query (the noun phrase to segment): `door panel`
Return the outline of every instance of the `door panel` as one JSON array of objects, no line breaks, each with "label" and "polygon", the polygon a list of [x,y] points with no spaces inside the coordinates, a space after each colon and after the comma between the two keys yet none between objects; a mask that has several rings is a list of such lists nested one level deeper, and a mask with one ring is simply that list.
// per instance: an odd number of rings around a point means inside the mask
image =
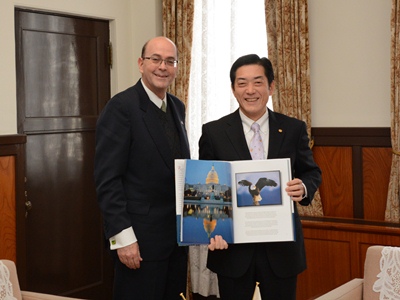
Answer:
[{"label": "door panel", "polygon": [[111,299],[112,271],[111,261],[105,247],[100,212],[97,206],[93,176],[93,166],[95,143],[95,124],[100,111],[110,97],[110,78],[107,54],[109,31],[107,21],[43,13],[17,9],[15,13],[16,27],[17,85],[18,131],[27,135],[26,152],[26,192],[32,206],[23,225],[26,229],[26,261],[26,285],[25,289],[35,291],[93,299]]},{"label": "door panel", "polygon": [[[97,74],[92,70],[96,70],[96,56],[92,53],[96,53],[97,43],[96,37],[90,36],[80,36],[61,33],[41,32],[24,30],[22,36],[22,41],[23,45],[40,45],[40,47],[35,47],[23,55],[25,66],[27,71],[32,71],[35,73],[27,74],[24,78],[26,89],[31,92],[29,95],[30,101],[26,102],[26,117],[41,117],[88,116],[97,114],[97,104],[90,99],[96,99],[97,89]],[[63,81],[68,84],[58,84]],[[53,64],[56,59],[58,64]]]}]

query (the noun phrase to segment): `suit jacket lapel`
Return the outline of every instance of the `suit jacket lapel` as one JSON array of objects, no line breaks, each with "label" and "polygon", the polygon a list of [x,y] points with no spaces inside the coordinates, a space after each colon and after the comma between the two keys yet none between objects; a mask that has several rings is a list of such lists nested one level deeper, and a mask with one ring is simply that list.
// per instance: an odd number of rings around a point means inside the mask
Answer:
[{"label": "suit jacket lapel", "polygon": [[230,115],[231,116],[227,121],[227,127],[226,132],[231,144],[230,146],[234,149],[238,156],[238,160],[252,160],[244,134],[242,122],[241,117],[240,119],[239,109]]},{"label": "suit jacket lapel", "polygon": [[148,105],[153,105],[147,94],[144,89],[140,80],[137,85],[137,90],[139,95],[140,107],[144,112],[143,119],[145,125],[148,131],[150,136],[154,142],[158,151],[160,155],[163,159],[165,163],[172,172],[174,172],[174,162],[172,158],[172,153],[169,146],[167,139],[164,133],[164,130],[159,122],[155,122],[154,120],[157,120],[158,116],[156,111]]},{"label": "suit jacket lapel", "polygon": [[273,158],[277,158],[278,156],[285,133],[285,128],[284,128],[282,123],[277,118],[275,113],[268,109],[269,113],[269,137],[268,154],[268,158],[272,159]]},{"label": "suit jacket lapel", "polygon": [[185,127],[184,119],[181,118],[178,113],[178,109],[175,102],[170,95],[167,94],[168,101],[168,105],[170,106],[176,125],[178,129],[178,133],[180,138],[181,149],[182,157],[185,158],[190,158],[189,145],[188,139]]}]

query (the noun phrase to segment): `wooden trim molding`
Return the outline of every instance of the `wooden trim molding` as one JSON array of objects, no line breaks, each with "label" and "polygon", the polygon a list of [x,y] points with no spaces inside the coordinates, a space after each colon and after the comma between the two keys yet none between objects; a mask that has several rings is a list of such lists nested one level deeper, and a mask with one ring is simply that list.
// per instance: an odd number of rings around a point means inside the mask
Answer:
[{"label": "wooden trim molding", "polygon": [[346,128],[316,127],[311,129],[311,134],[314,139],[314,146],[353,146],[376,147],[391,147],[390,128],[382,127]]},{"label": "wooden trim molding", "polygon": [[393,223],[382,221],[377,221],[371,220],[344,218],[320,217],[304,216],[300,216],[302,222],[309,228],[318,228],[340,230],[346,230],[350,228],[359,232],[369,232],[371,233],[376,232],[376,228],[380,232],[382,232],[382,228],[389,232],[393,230],[399,233],[400,227],[400,223]]},{"label": "wooden trim molding", "polygon": [[2,151],[2,146],[7,145],[12,145],[25,144],[26,142],[26,135],[18,134],[14,134],[16,135],[0,135],[0,147],[1,145],[0,151],[0,155]]}]

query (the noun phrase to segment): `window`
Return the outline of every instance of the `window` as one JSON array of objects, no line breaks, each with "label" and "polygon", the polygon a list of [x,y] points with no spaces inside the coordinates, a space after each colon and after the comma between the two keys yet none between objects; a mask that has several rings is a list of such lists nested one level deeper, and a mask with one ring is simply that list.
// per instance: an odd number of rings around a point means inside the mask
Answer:
[{"label": "window", "polygon": [[[206,1],[195,0],[193,33],[192,56],[189,92],[189,98],[187,106],[187,125],[192,156],[194,160],[198,158],[198,141],[200,137],[202,124],[219,118],[236,110],[238,106],[236,100],[232,95],[229,74],[232,63],[240,56],[253,53],[257,54],[261,57],[268,57],[267,46],[264,0],[253,0],[249,1],[237,0],[210,0]],[[269,105],[273,103],[270,99]]]}]

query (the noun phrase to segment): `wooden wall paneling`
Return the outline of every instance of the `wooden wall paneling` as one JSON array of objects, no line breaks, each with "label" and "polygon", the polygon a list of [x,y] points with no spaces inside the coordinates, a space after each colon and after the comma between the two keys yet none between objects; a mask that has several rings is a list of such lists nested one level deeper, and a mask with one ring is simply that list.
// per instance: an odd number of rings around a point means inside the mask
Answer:
[{"label": "wooden wall paneling", "polygon": [[344,281],[350,280],[352,278],[351,257],[351,247],[348,241],[343,241],[339,240],[335,241],[319,237],[317,238],[308,238],[305,240],[305,244],[307,256],[307,271],[306,271],[299,275],[298,282],[299,285],[297,293],[297,299],[307,299],[311,296],[320,294],[334,286],[338,286]]},{"label": "wooden wall paneling", "polygon": [[324,217],[302,217],[303,228],[307,258],[308,269],[299,276],[297,294],[297,300],[313,299],[354,278],[359,278],[363,277],[365,257],[368,247],[374,245],[400,246],[400,224],[396,224],[384,222],[384,216],[391,160],[390,128],[313,128],[314,145],[313,149],[314,157],[322,170],[322,182],[320,190],[324,213]]},{"label": "wooden wall paneling", "polygon": [[391,148],[373,147],[364,147],[362,151],[363,171],[364,210],[364,219],[384,221],[390,174],[392,154]]},{"label": "wooden wall paneling", "polygon": [[353,191],[352,189],[353,197],[353,218],[364,219],[363,193],[363,187],[362,182],[363,184],[362,177],[363,179],[362,170],[363,172],[362,163],[363,165],[362,158],[362,147],[357,145],[352,147],[352,158],[353,164],[352,163],[353,184]]},{"label": "wooden wall paneling", "polygon": [[[387,190],[390,173],[391,157],[391,151],[390,128],[312,128],[312,135],[314,139],[314,146],[313,150],[315,159],[322,169],[322,177],[323,181],[320,188],[322,203],[325,216],[332,217],[361,219],[375,221],[383,221],[386,204]],[[350,153],[351,159],[342,164],[342,156],[333,155],[336,149],[343,149],[347,149],[346,158]],[[346,184],[344,193],[338,193],[334,189],[342,184]],[[347,177],[351,168],[351,185]]]},{"label": "wooden wall paneling", "polygon": [[325,216],[351,218],[353,217],[353,192],[352,157],[352,147],[346,147],[314,146],[313,151],[314,158],[322,171],[322,183],[320,187],[320,191],[324,214]]},{"label": "wooden wall paneling", "polygon": [[15,156],[0,156],[0,228],[0,258],[16,261],[16,220],[15,197]]},{"label": "wooden wall paneling", "polygon": [[[6,219],[7,237],[5,241],[0,236],[0,252],[6,249],[6,257],[17,263],[18,269],[19,281],[21,286],[26,282],[26,258],[25,243],[26,243],[25,234],[25,151],[26,135],[20,134],[14,135],[0,135],[0,149],[1,169],[2,176],[0,179],[0,207],[5,199],[3,198],[5,189],[8,191],[6,196],[8,205]],[[0,210],[0,233],[3,229],[3,211]],[[8,202],[13,198],[13,203]],[[3,180],[7,181],[3,185]],[[3,257],[3,251],[0,257]]]}]

